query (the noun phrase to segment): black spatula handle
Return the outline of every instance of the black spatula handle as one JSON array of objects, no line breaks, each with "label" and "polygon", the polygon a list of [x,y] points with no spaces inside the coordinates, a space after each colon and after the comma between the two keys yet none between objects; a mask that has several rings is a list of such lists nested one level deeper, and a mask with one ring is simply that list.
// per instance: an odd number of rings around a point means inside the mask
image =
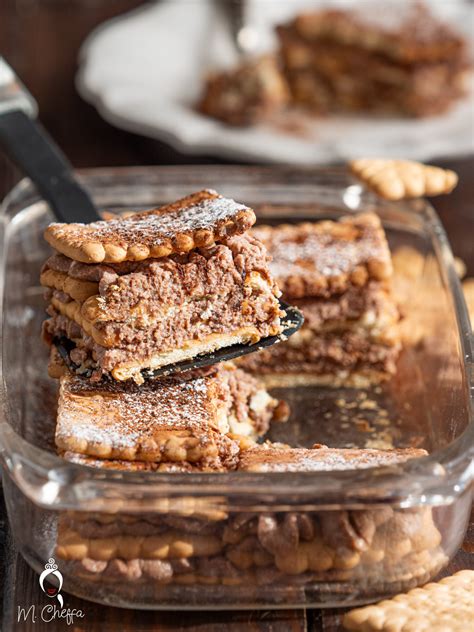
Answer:
[{"label": "black spatula handle", "polygon": [[101,219],[95,206],[87,193],[74,178],[70,164],[61,151],[47,134],[44,129],[21,110],[15,110],[0,113],[0,142],[7,154],[34,183],[42,197],[49,203],[57,219],[62,222],[79,222],[88,223]]},{"label": "black spatula handle", "polygon": [[33,181],[42,197],[49,203],[57,219],[63,222],[82,222],[87,223],[101,219],[98,212],[88,194],[74,178],[71,166],[66,158],[42,127],[35,122],[38,107],[33,97],[5,60],[0,55],[0,145],[25,174]]}]

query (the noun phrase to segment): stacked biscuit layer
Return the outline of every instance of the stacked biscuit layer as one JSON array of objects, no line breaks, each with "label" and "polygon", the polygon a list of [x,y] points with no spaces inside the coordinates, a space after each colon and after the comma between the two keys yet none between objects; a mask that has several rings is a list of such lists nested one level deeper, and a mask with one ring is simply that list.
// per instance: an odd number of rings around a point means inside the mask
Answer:
[{"label": "stacked biscuit layer", "polygon": [[[175,501],[167,499],[150,514],[69,513],[63,516],[59,529],[57,555],[71,564],[75,572],[88,579],[118,583],[123,580],[156,584],[213,584],[246,586],[251,590],[269,583],[304,584],[316,581],[355,581],[367,585],[400,582],[400,586],[407,586],[430,576],[446,560],[440,548],[440,534],[433,522],[431,509],[395,510],[389,507],[370,510],[285,512],[277,513],[242,511],[235,513],[214,499],[181,498]],[[373,450],[288,449],[267,445],[244,451],[237,468],[252,472],[329,471],[379,466],[393,466],[426,453],[422,450],[377,451]]]},{"label": "stacked biscuit layer", "polygon": [[444,111],[463,93],[467,62],[463,38],[435,16],[422,3],[384,3],[383,11],[376,3],[365,2],[350,10],[323,10],[299,15],[292,22],[277,28],[285,71],[295,103],[318,112],[337,111],[369,111],[395,113],[410,116],[426,116]]},{"label": "stacked biscuit layer", "polygon": [[269,274],[267,254],[262,244],[245,233],[255,220],[253,210],[210,191],[202,191],[169,206],[119,219],[88,224],[53,224],[46,230],[46,238],[59,252],[48,259],[41,274],[41,283],[50,290],[48,312],[50,316],[44,327],[45,338],[50,343],[60,339],[67,342],[71,362],[79,373],[98,379],[105,376],[118,380],[134,379],[139,384],[149,371],[236,343],[256,342],[261,338],[281,332],[277,287]]},{"label": "stacked biscuit layer", "polygon": [[263,389],[253,377],[229,364],[202,371],[184,373],[180,376],[150,380],[141,385],[108,381],[99,383],[67,373],[61,377],[56,433],[56,445],[66,459],[102,467],[149,471],[192,468],[204,471],[230,470],[236,467],[241,443],[251,445],[258,437],[266,432],[272,418],[285,416],[284,408]]},{"label": "stacked biscuit layer", "polygon": [[286,300],[300,308],[306,318],[302,329],[284,343],[242,359],[242,365],[251,370],[267,375],[272,383],[287,382],[289,378],[294,382],[320,384],[362,386],[380,381],[393,374],[400,347],[396,325],[399,317],[391,292],[392,265],[389,250],[380,220],[374,213],[345,217],[336,222],[327,221],[294,225],[266,226],[254,228],[255,235],[264,242],[272,256],[271,271],[276,278]]},{"label": "stacked biscuit layer", "polygon": [[214,471],[235,469],[241,445],[251,444],[266,431],[272,418],[286,418],[286,408],[268,394],[253,377],[229,364],[182,373],[174,377],[150,379],[153,369],[239,342],[255,341],[280,332],[279,292],[268,270],[268,257],[263,244],[245,233],[256,219],[252,210],[212,191],[201,191],[166,207],[93,224],[51,224],[45,237],[58,251],[48,259],[41,272],[41,282],[47,289],[49,319],[44,324],[44,337],[51,346],[50,375],[61,378],[55,443],[64,458],[77,462],[95,460],[95,467],[119,467],[132,470],[191,469]]}]

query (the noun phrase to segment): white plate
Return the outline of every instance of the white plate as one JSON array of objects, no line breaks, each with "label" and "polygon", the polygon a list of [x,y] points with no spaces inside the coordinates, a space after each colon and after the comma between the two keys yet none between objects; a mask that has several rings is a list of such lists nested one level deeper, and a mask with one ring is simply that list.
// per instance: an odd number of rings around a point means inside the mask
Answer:
[{"label": "white plate", "polygon": [[[217,11],[213,0],[169,0],[156,4],[152,4],[105,23],[88,38],[81,51],[77,86],[81,95],[96,107],[104,118],[118,127],[167,142],[182,152],[190,154],[211,154],[228,158],[300,164],[327,163],[365,155],[399,157],[424,160],[434,157],[463,155],[474,151],[473,90],[447,114],[427,119],[381,119],[346,117],[333,117],[314,119],[305,126],[308,133],[303,137],[284,132],[268,125],[235,129],[203,116],[193,109],[202,88],[202,78],[211,67],[232,65],[237,60],[224,17]],[[262,49],[270,49],[274,43],[272,29],[274,24],[290,17],[288,13],[308,4],[308,0],[294,0],[290,3],[276,0],[256,0],[250,5],[252,22],[258,25],[262,36]],[[468,5],[451,1],[439,3],[441,8],[457,6],[454,16],[460,24],[472,31],[472,12]]]}]

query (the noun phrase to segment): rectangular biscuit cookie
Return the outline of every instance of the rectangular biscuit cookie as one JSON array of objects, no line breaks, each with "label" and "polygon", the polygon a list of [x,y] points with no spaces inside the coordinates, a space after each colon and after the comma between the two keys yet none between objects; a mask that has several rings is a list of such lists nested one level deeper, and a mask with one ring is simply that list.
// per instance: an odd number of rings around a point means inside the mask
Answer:
[{"label": "rectangular biscuit cookie", "polygon": [[126,217],[85,224],[73,223],[69,224],[53,223],[45,230],[45,238],[53,248],[73,260],[88,263],[117,263],[125,261],[140,261],[151,257],[156,258],[165,257],[171,254],[183,254],[199,247],[206,247],[223,240],[232,235],[245,233],[255,221],[255,214],[250,208],[223,197],[211,190],[203,190],[166,206],[130,215]]},{"label": "rectangular biscuit cookie", "polygon": [[326,471],[349,470],[396,465],[412,458],[418,458],[428,455],[424,449],[410,448],[386,450],[341,448],[330,448],[316,444],[313,448],[308,449],[304,448],[275,447],[269,443],[247,449],[241,454],[238,469],[243,471],[258,472]]}]

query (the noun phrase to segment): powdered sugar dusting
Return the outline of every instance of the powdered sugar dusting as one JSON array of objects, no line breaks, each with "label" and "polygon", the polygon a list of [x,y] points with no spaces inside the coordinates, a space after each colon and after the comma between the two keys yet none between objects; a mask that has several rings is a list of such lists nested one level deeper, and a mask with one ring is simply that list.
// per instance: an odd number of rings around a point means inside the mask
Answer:
[{"label": "powdered sugar dusting", "polygon": [[427,455],[425,450],[411,448],[390,450],[350,449],[306,449],[302,448],[274,449],[264,447],[249,450],[243,453],[239,469],[248,471],[271,472],[327,471],[350,470],[393,465],[404,462],[411,458],[419,457]]},{"label": "powdered sugar dusting", "polygon": [[187,380],[168,379],[149,381],[140,386],[130,383],[123,384],[110,382],[98,385],[78,376],[70,376],[63,378],[58,411],[57,438],[67,441],[84,441],[95,444],[110,446],[116,449],[131,447],[151,441],[161,432],[172,431],[189,431],[195,436],[205,437],[211,429],[216,427],[216,418],[217,414],[215,398],[210,389],[211,382],[216,382],[216,377],[211,375]]},{"label": "powdered sugar dusting", "polygon": [[381,226],[374,222],[375,215],[366,222],[362,216],[352,218],[346,218],[343,222],[326,222],[310,224],[288,225],[273,228],[267,227],[253,229],[253,233],[265,243],[273,259],[270,265],[270,270],[281,287],[289,277],[296,276],[311,282],[316,278],[322,276],[327,278],[350,274],[357,266],[374,260],[390,266],[390,254]]},{"label": "powdered sugar dusting", "polygon": [[272,274],[278,277],[300,274],[305,275],[313,271],[326,276],[335,276],[349,271],[361,262],[366,261],[367,254],[357,243],[349,242],[343,243],[333,241],[330,236],[322,235],[309,235],[303,242],[277,241],[272,248],[273,260],[271,264]]},{"label": "powdered sugar dusting", "polygon": [[242,211],[249,210],[245,205],[238,203],[231,199],[222,197],[212,191],[205,191],[200,197],[198,193],[179,204],[143,212],[124,218],[96,222],[89,224],[51,224],[50,229],[57,238],[64,239],[68,244],[80,245],[84,239],[91,241],[103,243],[112,243],[124,246],[139,244],[149,246],[158,245],[167,239],[171,239],[178,234],[187,233],[202,229],[217,230],[220,224],[230,220]]}]

